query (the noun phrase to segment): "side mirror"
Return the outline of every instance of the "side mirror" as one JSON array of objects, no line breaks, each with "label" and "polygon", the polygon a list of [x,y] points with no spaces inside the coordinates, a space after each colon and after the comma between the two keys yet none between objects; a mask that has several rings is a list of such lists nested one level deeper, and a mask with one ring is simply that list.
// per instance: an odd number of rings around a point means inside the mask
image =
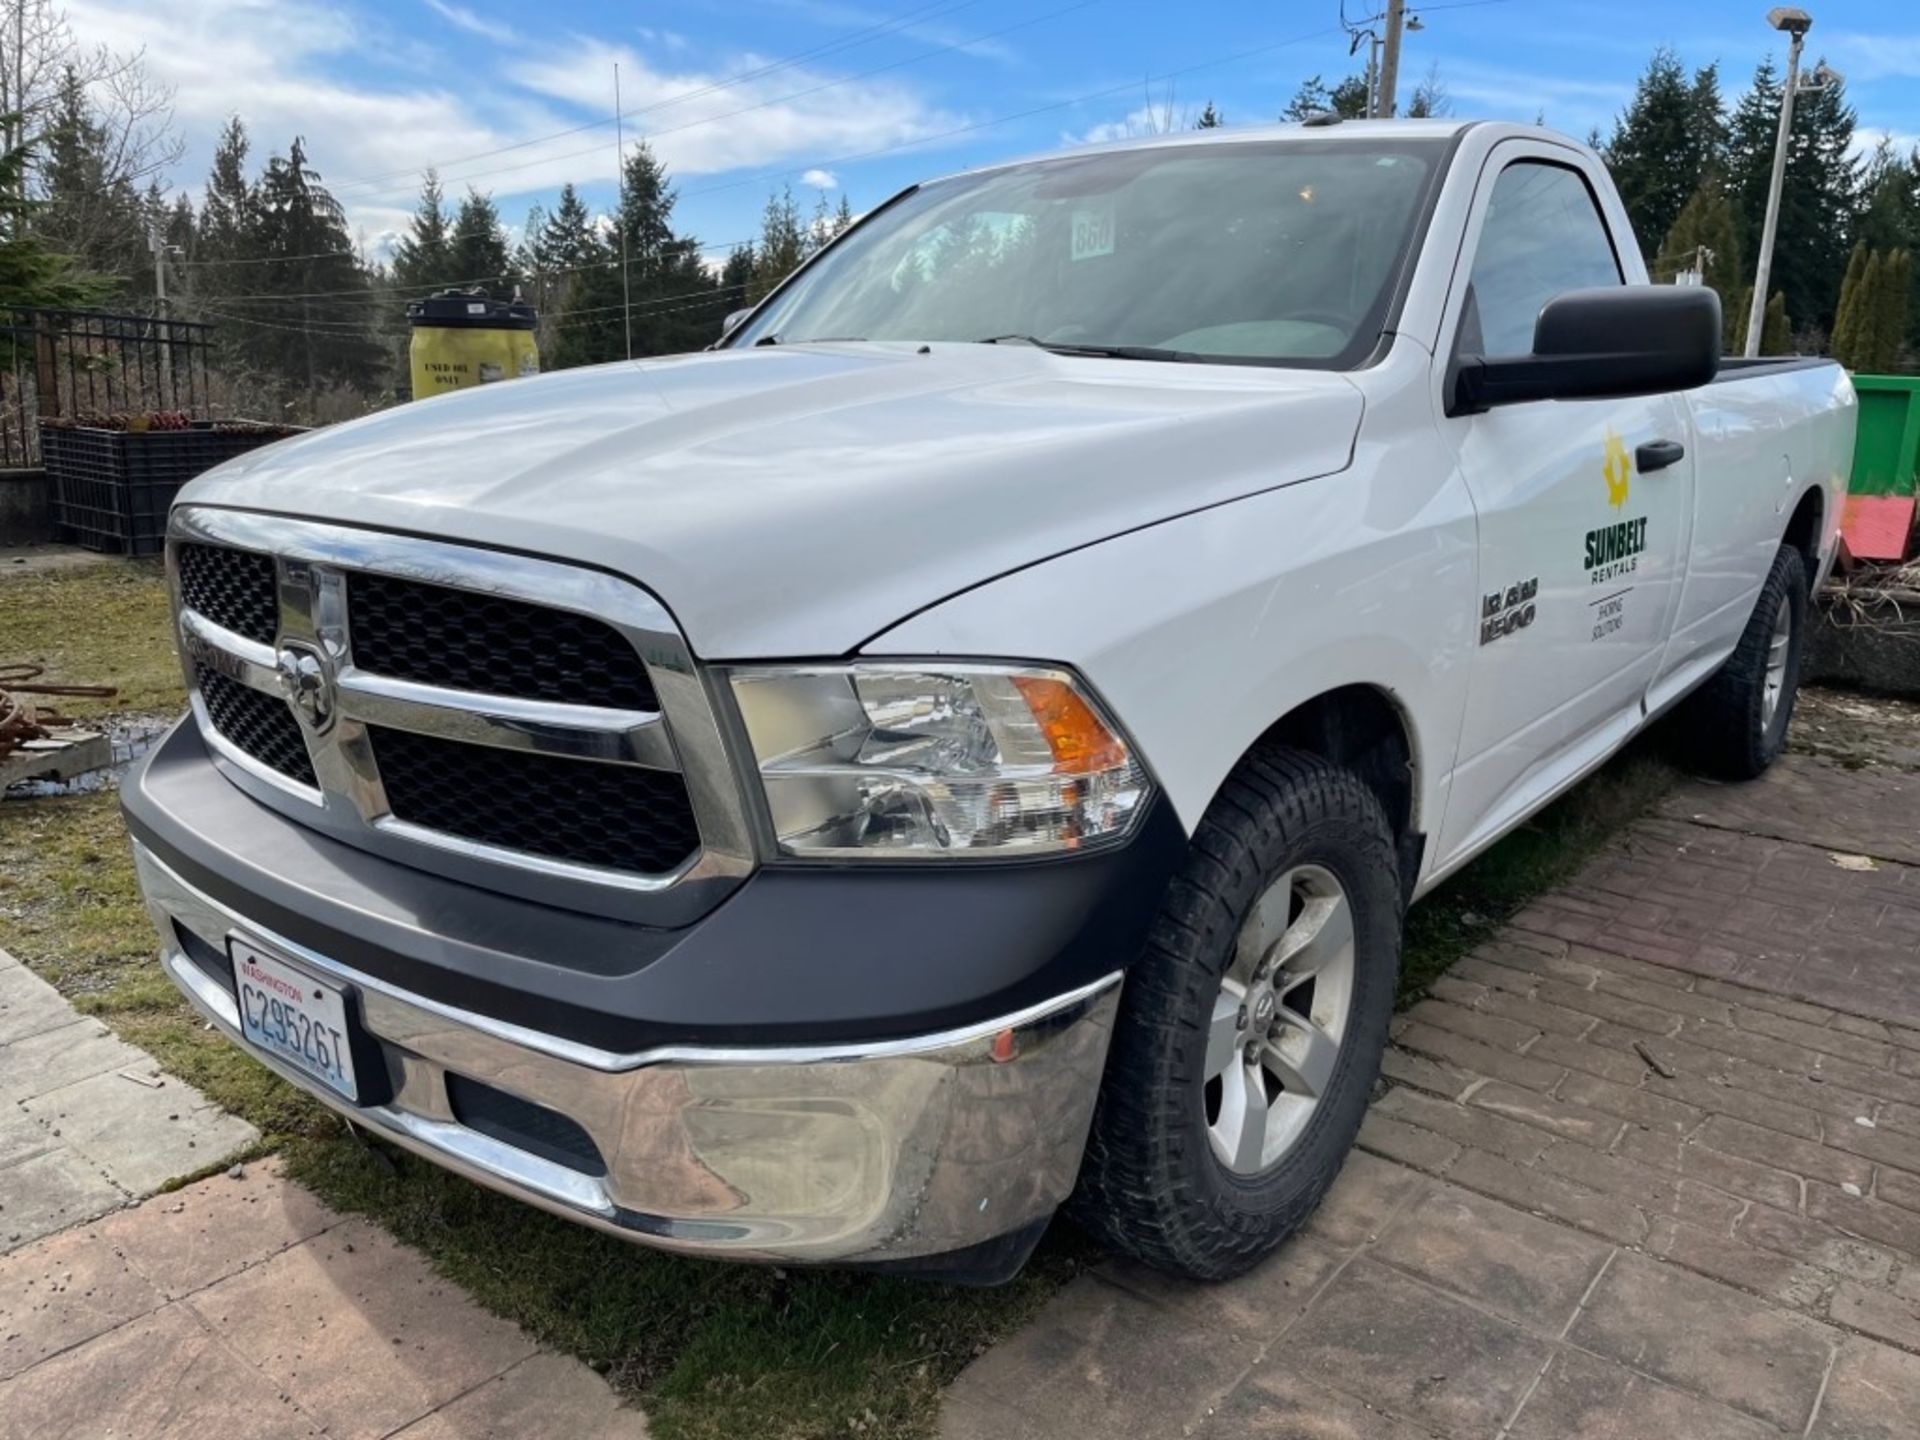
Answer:
[{"label": "side mirror", "polygon": [[1720,367],[1721,309],[1718,293],[1706,287],[1624,286],[1571,291],[1555,297],[1542,308],[1536,322],[1533,353],[1522,356],[1462,356],[1457,359],[1449,414],[1478,413],[1498,405],[1548,399],[1622,398],[1690,389],[1711,382]]},{"label": "side mirror", "polygon": [[747,306],[728,313],[723,320],[720,333],[722,339],[729,334],[753,312],[755,306]]}]

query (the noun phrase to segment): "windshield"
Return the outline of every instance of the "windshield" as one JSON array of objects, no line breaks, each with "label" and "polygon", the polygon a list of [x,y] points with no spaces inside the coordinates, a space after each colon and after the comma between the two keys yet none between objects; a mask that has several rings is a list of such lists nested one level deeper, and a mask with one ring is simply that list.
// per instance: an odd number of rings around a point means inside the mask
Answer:
[{"label": "windshield", "polygon": [[1443,142],[1357,139],[1219,143],[1095,153],[956,177],[918,189],[867,219],[806,270],[727,343],[734,346],[815,340],[1026,341],[1068,349],[1177,351],[1168,356],[1332,367],[1356,364],[1379,339],[1392,285],[1439,162]]}]

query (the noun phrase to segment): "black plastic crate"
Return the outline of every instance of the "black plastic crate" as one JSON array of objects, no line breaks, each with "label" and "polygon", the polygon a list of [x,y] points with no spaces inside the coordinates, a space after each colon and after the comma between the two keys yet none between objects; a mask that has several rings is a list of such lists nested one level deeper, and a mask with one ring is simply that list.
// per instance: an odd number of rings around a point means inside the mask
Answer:
[{"label": "black plastic crate", "polygon": [[97,551],[135,555],[158,554],[163,547],[168,509],[182,484],[214,466],[296,432],[284,429],[257,432],[215,430],[210,422],[198,422],[187,430],[125,431],[42,423],[41,441],[57,538]]}]

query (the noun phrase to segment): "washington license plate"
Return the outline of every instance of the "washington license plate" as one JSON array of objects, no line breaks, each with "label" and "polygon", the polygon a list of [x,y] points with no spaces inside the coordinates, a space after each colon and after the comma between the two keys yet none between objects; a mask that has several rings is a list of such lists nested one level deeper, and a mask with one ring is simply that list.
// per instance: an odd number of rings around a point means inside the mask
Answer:
[{"label": "washington license plate", "polygon": [[252,1045],[304,1072],[349,1100],[358,1100],[344,993],[285,961],[235,936],[229,942],[243,1035]]}]

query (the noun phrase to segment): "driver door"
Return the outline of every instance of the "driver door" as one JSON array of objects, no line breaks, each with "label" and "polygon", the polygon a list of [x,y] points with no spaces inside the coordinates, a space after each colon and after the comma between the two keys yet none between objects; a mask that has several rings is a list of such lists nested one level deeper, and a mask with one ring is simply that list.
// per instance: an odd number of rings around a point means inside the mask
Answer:
[{"label": "driver door", "polygon": [[[1644,697],[1668,634],[1684,561],[1683,536],[1691,506],[1692,456],[1670,457],[1690,436],[1687,412],[1677,394],[1624,399],[1531,401],[1441,419],[1477,511],[1481,606],[1458,761],[1442,836],[1440,864],[1465,858],[1604,757],[1642,721]],[[1531,353],[1535,320],[1546,301],[1569,290],[1625,284],[1624,271],[1608,223],[1591,184],[1566,151],[1529,145],[1502,147],[1488,166],[1457,285],[1466,282],[1455,331],[1455,354],[1508,355]]]}]

